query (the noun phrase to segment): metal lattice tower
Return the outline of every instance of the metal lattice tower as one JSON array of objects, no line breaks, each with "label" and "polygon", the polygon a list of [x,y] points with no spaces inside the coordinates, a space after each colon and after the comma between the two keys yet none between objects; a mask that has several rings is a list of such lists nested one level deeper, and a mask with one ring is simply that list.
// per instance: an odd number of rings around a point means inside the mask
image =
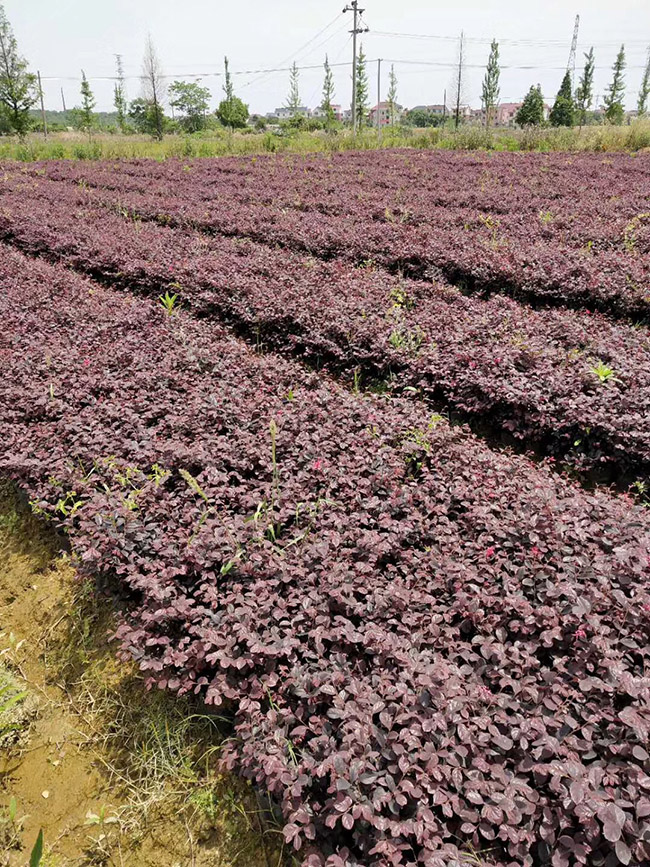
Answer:
[{"label": "metal lattice tower", "polygon": [[572,88],[575,83],[576,57],[579,30],[580,18],[579,13],[576,16],[570,52],[566,70],[571,72]]}]

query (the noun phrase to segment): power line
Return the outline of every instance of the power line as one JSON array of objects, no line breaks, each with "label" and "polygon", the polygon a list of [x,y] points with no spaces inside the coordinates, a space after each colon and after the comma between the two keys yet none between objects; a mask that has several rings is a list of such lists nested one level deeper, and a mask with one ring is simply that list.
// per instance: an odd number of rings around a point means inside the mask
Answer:
[{"label": "power line", "polygon": [[[456,69],[458,62],[430,61],[388,59],[387,62],[414,65],[423,65]],[[499,69],[540,70],[538,69],[553,71],[566,71],[566,66],[549,66],[537,64],[518,65],[514,64],[507,65],[501,64]],[[465,68],[485,69],[485,63],[479,64],[464,64]],[[644,66],[628,65],[625,69],[644,69]],[[595,70],[610,70],[611,66],[595,66]]]},{"label": "power line", "polygon": [[[454,61],[436,61],[382,58],[382,60],[390,63],[410,65],[430,66],[455,69],[458,64]],[[553,66],[542,64],[501,64],[499,69],[566,71],[566,66]],[[291,71],[291,66],[279,66],[274,68],[231,71],[231,75],[263,75]],[[165,74],[160,77],[167,79],[179,78],[223,78],[224,72],[206,72]],[[80,76],[42,76],[42,81],[81,81]],[[94,81],[115,81],[119,80],[116,75],[100,76],[87,75],[87,79]],[[322,68],[322,63],[297,66],[297,70],[312,70]],[[645,64],[625,66],[627,70],[645,70]],[[485,63],[475,63],[473,64],[464,64],[467,68],[484,69]],[[351,65],[351,61],[343,61],[329,64],[333,66],[343,67]],[[136,80],[141,80],[142,75],[126,75],[123,79]],[[596,66],[594,69],[610,71],[612,67],[608,66]],[[368,58],[367,63],[375,63],[378,58]],[[243,86],[250,86],[251,82]]]},{"label": "power line", "polygon": [[[285,59],[280,62],[279,66],[284,66],[284,64],[298,57],[311,43],[315,41],[339,20],[343,16],[343,12],[338,14],[324,27],[313,37],[303,44],[300,49],[288,55]],[[252,85],[264,79],[267,73],[263,72],[258,79],[255,79],[243,85],[244,88]],[[249,73],[253,75],[258,73]]]},{"label": "power line", "polygon": [[[372,30],[372,36],[387,36],[418,39],[437,40],[452,42],[457,42],[459,37],[442,35],[405,33],[390,31]],[[507,44],[527,46],[554,47],[566,48],[566,42],[559,40],[545,40],[500,38],[496,40],[501,44]],[[493,39],[482,37],[465,37],[466,41],[485,44],[490,44]],[[621,41],[612,41],[593,42],[594,47],[605,46],[620,46]],[[646,46],[646,40],[627,40],[624,44]]]},{"label": "power line", "polygon": [[[249,75],[253,74],[287,72],[293,68],[289,67],[278,67],[266,69],[262,69],[231,71],[230,75]],[[195,78],[214,77],[219,78],[224,76],[224,72],[202,72],[200,73],[183,73],[181,77],[190,78]],[[41,80],[58,81],[81,81],[82,79],[76,76],[43,76]],[[86,76],[87,80],[100,81],[113,81],[117,80],[117,76]],[[302,66],[296,66],[300,70],[310,70],[322,68],[322,63]],[[329,64],[332,66],[351,66],[351,61]],[[163,74],[161,78],[177,78],[178,74]],[[125,76],[125,79],[141,79],[142,75],[132,75],[130,76]]]}]

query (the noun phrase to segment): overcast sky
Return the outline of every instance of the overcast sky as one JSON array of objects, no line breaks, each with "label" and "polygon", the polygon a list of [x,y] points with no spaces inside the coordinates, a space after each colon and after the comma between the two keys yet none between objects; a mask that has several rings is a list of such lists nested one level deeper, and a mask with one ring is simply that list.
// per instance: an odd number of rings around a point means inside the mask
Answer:
[{"label": "overcast sky", "polygon": [[[123,55],[129,99],[140,94],[139,74],[146,35],[150,31],[169,82],[201,74],[201,82],[212,90],[214,107],[221,98],[223,54],[228,54],[235,77],[235,89],[254,112],[265,113],[284,103],[289,88],[287,71],[256,74],[248,71],[287,66],[295,60],[299,66],[319,66],[300,71],[301,101],[313,108],[320,100],[322,64],[326,51],[332,64],[351,62],[351,14],[342,15],[343,0],[119,0],[3,0],[21,50],[33,69],[42,71],[47,108],[61,108],[61,86],[68,108],[79,102],[79,81],[82,67],[90,79],[100,109],[111,110],[116,52]],[[370,61],[371,95],[376,98],[377,58],[384,58],[383,88],[386,92],[389,63],[394,62],[399,84],[398,101],[405,106],[442,102],[444,89],[451,86],[460,30],[467,36],[467,102],[480,106],[480,86],[491,36],[501,40],[501,101],[519,101],[532,83],[540,83],[547,100],[552,102],[566,66],[576,13],[581,15],[577,68],[581,68],[584,51],[594,44],[596,55],[595,94],[604,94],[618,47],[624,41],[627,55],[627,105],[634,107],[650,38],[650,0],[581,0],[573,5],[563,0],[457,0],[445,3],[422,0],[367,0],[363,19],[371,31],[363,36],[364,49]],[[350,65],[335,66],[336,101],[348,107],[351,93]]]}]

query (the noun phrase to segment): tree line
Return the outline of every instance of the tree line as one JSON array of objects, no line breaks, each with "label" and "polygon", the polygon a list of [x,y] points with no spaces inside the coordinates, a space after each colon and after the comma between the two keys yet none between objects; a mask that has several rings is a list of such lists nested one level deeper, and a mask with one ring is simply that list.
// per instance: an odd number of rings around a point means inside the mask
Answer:
[{"label": "tree line", "polygon": [[[550,125],[558,127],[583,126],[587,121],[588,114],[593,105],[593,85],[595,65],[594,47],[584,54],[584,67],[577,87],[573,92],[571,71],[567,68],[548,118]],[[625,48],[622,44],[613,66],[612,79],[604,98],[604,115],[607,121],[613,124],[622,124],[625,116],[624,102],[625,96]],[[498,104],[499,86],[498,43],[493,40],[482,90],[482,99],[486,126],[490,126]],[[522,126],[541,125],[545,120],[546,109],[540,85],[532,85],[515,117],[515,122]],[[637,102],[637,113],[640,118],[648,114],[648,98],[650,94],[650,51],[643,74]]]},{"label": "tree line", "polygon": [[[233,129],[246,126],[249,116],[248,106],[236,96],[227,56],[224,61],[224,95],[215,113],[210,112],[211,91],[199,82],[175,81],[165,88],[161,64],[151,37],[146,42],[141,75],[141,95],[131,101],[127,100],[125,79],[121,57],[117,55],[114,105],[119,131],[148,133],[159,140],[173,124],[190,133],[204,129],[215,119],[224,126]],[[20,55],[14,33],[0,3],[0,127],[24,137],[32,124],[32,109],[41,96],[38,78],[29,71],[27,61]],[[552,126],[584,126],[593,103],[594,47],[585,54],[584,67],[577,88],[573,91],[571,72],[566,70],[548,119]],[[483,120],[487,129],[496,122],[500,93],[499,43],[492,40],[481,92]],[[625,48],[621,46],[612,70],[612,79],[604,99],[605,119],[612,124],[621,124],[625,116]],[[89,133],[97,126],[96,101],[86,74],[82,69],[79,104],[66,113],[71,125]],[[356,72],[356,101],[353,107],[358,127],[370,125],[367,57],[360,43]],[[515,117],[515,122],[521,126],[540,125],[545,122],[546,109],[540,86],[532,85]],[[333,102],[335,94],[332,70],[326,55],[321,105],[322,126],[331,131],[339,124]],[[305,125],[299,90],[299,70],[295,62],[290,71],[289,91],[285,106],[289,112],[289,124],[298,128]],[[451,113],[457,128],[460,122],[464,80],[464,50],[462,34],[453,88],[455,107]],[[398,84],[395,68],[391,64],[387,97],[388,121],[393,126],[399,121]],[[650,93],[650,55],[649,51],[637,100],[637,115],[647,116]],[[416,117],[413,111],[410,123],[422,126],[440,122],[440,117]],[[166,117],[163,105],[166,97],[174,117]],[[446,118],[446,104],[441,121]]]},{"label": "tree line", "polygon": [[[123,132],[136,131],[150,134],[160,140],[171,122],[162,108],[166,96],[172,109],[178,112],[178,125],[187,132],[194,132],[207,127],[211,92],[198,82],[175,81],[165,88],[161,64],[151,37],[146,42],[141,75],[141,95],[129,102],[126,96],[126,84],[121,57],[116,58],[116,82],[114,90],[114,104],[118,128]],[[33,122],[32,111],[41,96],[38,77],[29,71],[27,61],[20,54],[15,36],[2,5],[0,5],[0,123],[0,129],[4,128],[22,137],[28,132]],[[214,115],[223,126],[234,128],[246,126],[249,115],[248,106],[235,94],[227,56],[224,61],[224,95]],[[85,72],[81,69],[80,103],[65,113],[73,127],[90,133],[98,125],[95,110],[96,100]]]}]

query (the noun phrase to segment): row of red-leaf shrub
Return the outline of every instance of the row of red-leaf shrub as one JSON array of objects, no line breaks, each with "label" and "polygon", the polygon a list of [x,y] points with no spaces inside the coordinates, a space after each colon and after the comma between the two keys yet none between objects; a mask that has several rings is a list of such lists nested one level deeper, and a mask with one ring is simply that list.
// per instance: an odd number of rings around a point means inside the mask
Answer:
[{"label": "row of red-leaf shrub", "polygon": [[625,248],[625,234],[636,233],[645,250],[650,231],[646,221],[636,219],[648,208],[646,188],[650,174],[650,159],[620,154],[611,156],[550,154],[544,155],[439,153],[397,150],[385,152],[336,154],[331,157],[239,158],[219,160],[106,162],[97,164],[44,163],[22,169],[29,174],[121,192],[148,192],[154,187],[159,194],[193,200],[197,207],[225,197],[240,204],[317,211],[333,215],[351,215],[404,218],[410,223],[455,223],[481,215],[491,215],[509,236],[524,227],[529,237],[544,237],[582,246],[591,241],[596,250],[605,247]]},{"label": "row of red-leaf shrub", "polygon": [[84,190],[58,191],[40,181],[34,189],[3,193],[0,232],[29,251],[58,255],[74,267],[127,288],[157,295],[171,284],[197,315],[228,319],[253,338],[341,371],[358,370],[364,379],[390,379],[394,389],[416,388],[426,397],[489,427],[491,435],[506,433],[522,443],[582,471],[597,471],[603,479],[609,474],[646,475],[650,460],[650,355],[647,329],[613,324],[601,316],[563,310],[531,310],[501,296],[485,300],[465,296],[440,282],[434,290],[416,281],[398,280],[379,269],[356,269],[341,261],[325,263],[253,243],[225,238],[207,238],[152,224],[132,222],[93,204]]},{"label": "row of red-leaf shrub", "polygon": [[[482,158],[453,155],[368,155],[346,172],[336,161],[309,161],[303,171],[292,162],[251,161],[237,171],[227,171],[211,163],[134,167],[135,175],[126,179],[111,166],[86,168],[50,166],[37,170],[59,179],[75,179],[98,188],[109,202],[119,202],[146,216],[195,225],[209,231],[249,235],[261,241],[282,243],[323,256],[345,255],[357,260],[371,257],[386,266],[421,276],[439,271],[472,289],[505,290],[533,301],[601,309],[613,315],[644,319],[648,318],[650,227],[646,190],[650,174],[649,161],[620,154],[611,167],[591,155],[573,160],[523,162],[520,157]],[[479,184],[481,193],[452,197],[460,189],[473,190]],[[386,159],[391,164],[386,182]]]},{"label": "row of red-leaf shrub", "polygon": [[82,573],[117,580],[131,608],[118,632],[123,647],[159,685],[180,693],[194,692],[213,704],[231,703],[235,735],[225,751],[225,762],[270,791],[283,807],[286,839],[301,851],[305,865],[460,865],[473,851],[497,865],[645,863],[650,857],[649,690],[646,672],[650,654],[650,523],[646,512],[623,498],[586,493],[524,459],[493,452],[466,432],[432,420],[418,402],[354,395],[276,355],[259,356],[219,327],[95,285],[61,267],[33,262],[2,246],[0,268],[5,304],[0,344],[4,375],[0,382],[0,471],[17,481],[69,534]]}]

